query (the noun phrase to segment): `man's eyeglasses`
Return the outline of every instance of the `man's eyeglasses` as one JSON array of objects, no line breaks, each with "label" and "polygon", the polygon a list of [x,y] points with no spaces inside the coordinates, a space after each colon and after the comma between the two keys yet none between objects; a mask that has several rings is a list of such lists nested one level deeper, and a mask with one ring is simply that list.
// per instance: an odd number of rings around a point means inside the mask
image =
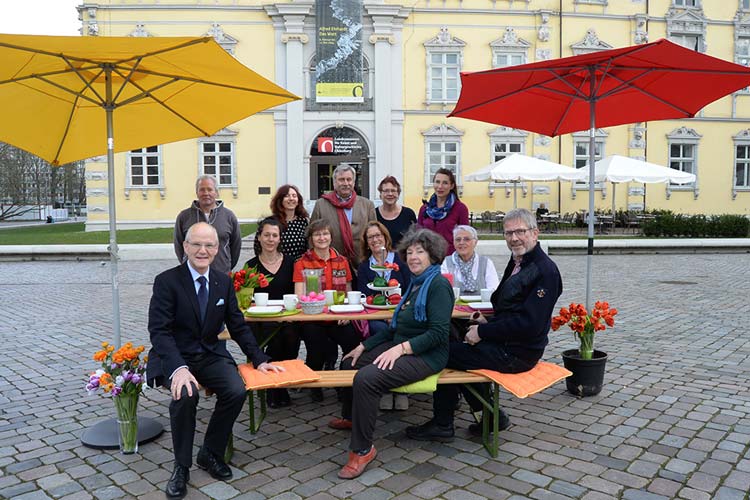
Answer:
[{"label": "man's eyeglasses", "polygon": [[504,234],[505,238],[509,239],[513,237],[515,234],[515,236],[520,238],[525,236],[527,232],[531,230],[532,229],[515,229],[517,230],[508,231],[504,231]]},{"label": "man's eyeglasses", "polygon": [[210,251],[214,250],[218,248],[218,245],[213,243],[205,244],[198,243],[188,242],[188,245],[192,248],[196,250],[203,248],[209,251]]},{"label": "man's eyeglasses", "polygon": [[377,239],[381,239],[383,238],[383,234],[382,233],[378,233],[376,234],[368,235],[367,238],[368,241],[371,241]]},{"label": "man's eyeglasses", "polygon": [[473,240],[475,238],[469,237],[455,237],[454,240],[454,242],[459,243],[465,242],[469,242]]}]

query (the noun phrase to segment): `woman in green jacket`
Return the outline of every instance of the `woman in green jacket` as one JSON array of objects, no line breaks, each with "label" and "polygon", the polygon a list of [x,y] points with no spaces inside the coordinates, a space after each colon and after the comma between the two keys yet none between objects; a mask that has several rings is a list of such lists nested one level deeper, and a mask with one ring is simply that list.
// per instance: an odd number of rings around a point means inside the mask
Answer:
[{"label": "woman in green jacket", "polygon": [[418,381],[441,371],[446,365],[448,358],[449,328],[454,301],[451,285],[440,273],[440,265],[444,257],[447,244],[439,234],[427,229],[415,228],[405,233],[399,246],[399,254],[413,275],[412,279],[393,315],[390,328],[368,338],[345,356],[340,369],[358,369],[352,388],[342,391],[342,418],[332,420],[328,426],[337,429],[352,429],[348,461],[338,474],[341,479],[357,478],[378,453],[372,443],[379,402],[382,396],[392,389]]}]

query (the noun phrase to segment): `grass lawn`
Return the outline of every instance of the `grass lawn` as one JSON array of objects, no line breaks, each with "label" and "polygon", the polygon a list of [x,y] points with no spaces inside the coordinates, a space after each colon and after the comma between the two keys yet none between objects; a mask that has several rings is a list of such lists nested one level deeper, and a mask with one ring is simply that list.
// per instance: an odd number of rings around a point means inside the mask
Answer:
[{"label": "grass lawn", "polygon": [[[0,229],[0,245],[33,245],[56,244],[109,244],[109,231],[85,232],[83,222],[76,223],[41,224],[36,226],[15,228]],[[136,244],[173,243],[173,228],[155,228],[152,229],[117,230],[117,244]],[[256,232],[257,224],[241,224],[241,232],[243,237]]]}]

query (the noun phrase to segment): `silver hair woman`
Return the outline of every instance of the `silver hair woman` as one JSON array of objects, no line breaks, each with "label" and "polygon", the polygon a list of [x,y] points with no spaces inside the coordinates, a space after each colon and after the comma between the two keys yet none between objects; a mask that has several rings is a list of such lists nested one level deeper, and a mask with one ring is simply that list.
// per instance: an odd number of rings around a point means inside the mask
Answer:
[{"label": "silver hair woman", "polygon": [[499,278],[494,264],[487,256],[479,255],[476,251],[478,240],[477,232],[473,227],[466,225],[457,225],[453,231],[453,243],[456,251],[446,257],[441,266],[441,273],[453,275],[453,287],[459,287],[462,294],[477,294],[483,289],[495,290],[499,284]]}]

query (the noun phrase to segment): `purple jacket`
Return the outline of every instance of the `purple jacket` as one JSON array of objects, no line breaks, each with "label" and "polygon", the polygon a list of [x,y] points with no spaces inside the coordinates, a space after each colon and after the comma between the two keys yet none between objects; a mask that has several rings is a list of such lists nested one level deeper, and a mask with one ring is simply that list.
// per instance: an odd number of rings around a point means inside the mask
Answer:
[{"label": "purple jacket", "polygon": [[443,220],[436,221],[428,217],[425,212],[428,205],[423,204],[419,211],[417,222],[418,226],[433,230],[445,238],[448,244],[446,255],[452,254],[455,250],[453,243],[453,230],[456,225],[469,225],[469,212],[467,206],[457,199],[447,216]]}]

